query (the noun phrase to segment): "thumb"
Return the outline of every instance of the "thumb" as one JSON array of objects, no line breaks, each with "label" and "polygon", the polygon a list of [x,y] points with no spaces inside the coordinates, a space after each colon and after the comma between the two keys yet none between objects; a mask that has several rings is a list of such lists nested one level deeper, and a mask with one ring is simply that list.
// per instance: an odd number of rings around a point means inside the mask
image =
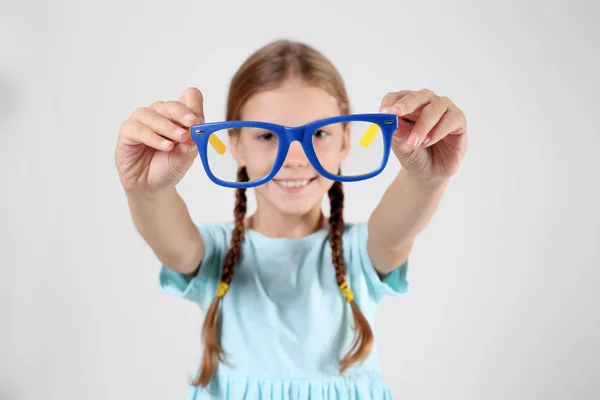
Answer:
[{"label": "thumb", "polygon": [[399,124],[398,128],[394,133],[392,137],[392,148],[395,154],[399,159],[403,159],[407,157],[412,153],[412,149],[406,144],[407,139],[410,134],[411,127],[409,126],[403,121],[399,118]]},{"label": "thumb", "polygon": [[411,148],[406,144],[406,135],[401,135],[396,132],[392,138],[392,148],[395,154],[399,159],[403,159],[410,156],[416,150]]},{"label": "thumb", "polygon": [[428,158],[427,149],[422,147],[412,148],[406,144],[406,137],[398,136],[393,136],[392,149],[398,159],[403,167],[413,170],[419,170],[425,168]]},{"label": "thumb", "polygon": [[198,154],[197,146],[193,140],[189,139],[187,141],[176,145],[176,146],[169,154],[169,166],[171,167],[173,175],[174,175],[180,178],[185,175],[194,162]]},{"label": "thumb", "polygon": [[197,117],[201,118],[202,122],[205,122],[203,107],[203,103],[204,101],[203,96],[200,90],[194,87],[190,87],[183,92],[180,97],[179,101],[193,112]]}]

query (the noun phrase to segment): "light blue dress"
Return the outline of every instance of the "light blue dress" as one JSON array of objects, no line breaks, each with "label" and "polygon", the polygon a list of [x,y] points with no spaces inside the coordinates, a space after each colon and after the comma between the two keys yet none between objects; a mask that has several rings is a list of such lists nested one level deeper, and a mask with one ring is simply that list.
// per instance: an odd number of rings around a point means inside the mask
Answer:
[{"label": "light blue dress", "polygon": [[[229,289],[221,301],[221,343],[224,350],[226,364],[220,364],[212,384],[206,389],[189,385],[187,400],[211,399],[324,400],[328,399],[379,400],[392,400],[392,394],[380,371],[377,341],[369,358],[361,365],[355,365],[340,375],[339,362],[353,340],[353,318],[351,310],[336,282],[326,227],[302,239],[270,238],[252,230],[247,230],[241,254]],[[374,311],[384,295],[398,295],[406,293],[408,285],[406,277],[408,261],[381,280],[371,264],[367,252],[367,224],[346,224],[342,238],[348,281],[354,293],[356,302],[374,330]],[[163,290],[196,303],[206,312],[215,295],[225,255],[230,245],[233,223],[209,223],[197,225],[207,248],[198,276],[191,280],[163,265],[160,272],[160,284]]]}]

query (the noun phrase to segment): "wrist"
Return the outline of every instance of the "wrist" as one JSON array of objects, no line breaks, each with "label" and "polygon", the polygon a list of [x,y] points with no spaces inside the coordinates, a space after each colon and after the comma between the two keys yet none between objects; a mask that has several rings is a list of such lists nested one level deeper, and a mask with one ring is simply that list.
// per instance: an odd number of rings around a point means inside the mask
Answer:
[{"label": "wrist", "polygon": [[396,180],[405,182],[411,187],[418,190],[436,192],[440,190],[444,191],[450,180],[450,177],[440,176],[424,177],[410,171],[404,168],[402,168],[398,174]]},{"label": "wrist", "polygon": [[147,190],[124,190],[129,203],[132,204],[146,204],[161,203],[168,199],[179,196],[175,186],[171,186],[164,189],[151,191]]}]

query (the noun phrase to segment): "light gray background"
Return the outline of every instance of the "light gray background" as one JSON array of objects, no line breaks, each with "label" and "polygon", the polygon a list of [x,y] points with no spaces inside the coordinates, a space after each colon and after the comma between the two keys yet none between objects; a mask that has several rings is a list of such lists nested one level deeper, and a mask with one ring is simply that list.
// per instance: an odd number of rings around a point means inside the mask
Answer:
[{"label": "light gray background", "polygon": [[[378,314],[376,332],[382,351],[383,370],[397,399],[599,399],[600,275],[600,176],[598,112],[599,31],[592,2],[507,1],[369,2],[241,2],[194,1],[2,2],[0,13],[0,188],[0,258],[0,400],[62,399],[185,399],[186,381],[197,365],[201,316],[196,306],[159,291],[157,262],[132,225],[112,159],[118,126],[136,107],[175,98],[188,86],[196,86],[204,92],[208,120],[223,119],[227,84],[247,54],[273,39],[286,37],[311,43],[334,61],[346,79],[355,112],[377,112],[381,97],[388,91],[426,87],[451,98],[467,113],[471,143],[461,171],[453,180],[434,219],[418,239],[412,257],[409,296],[385,300]],[[211,184],[197,162],[180,187],[194,218],[205,222],[231,219],[234,193]],[[365,220],[398,169],[394,159],[384,174],[368,182],[346,185],[348,221]]]}]

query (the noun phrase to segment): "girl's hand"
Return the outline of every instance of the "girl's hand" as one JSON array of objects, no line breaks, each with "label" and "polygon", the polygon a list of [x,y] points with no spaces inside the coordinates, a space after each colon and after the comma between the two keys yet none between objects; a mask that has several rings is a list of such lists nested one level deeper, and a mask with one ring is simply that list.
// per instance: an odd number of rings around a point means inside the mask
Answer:
[{"label": "girl's hand", "polygon": [[114,156],[121,183],[127,192],[145,195],[154,195],[166,188],[176,185],[190,168],[194,161],[197,154],[197,146],[190,138],[188,128],[195,124],[204,122],[202,93],[198,89],[190,88],[182,93],[179,101],[158,101],[146,108],[138,108],[122,125],[119,131],[117,143]]},{"label": "girl's hand", "polygon": [[404,168],[412,175],[423,181],[431,181],[446,180],[457,172],[467,148],[467,126],[466,119],[462,111],[447,97],[440,97],[428,89],[417,91],[402,91],[389,93],[383,98],[380,109],[382,113],[396,114],[399,118],[399,128],[395,133],[392,148]]}]

